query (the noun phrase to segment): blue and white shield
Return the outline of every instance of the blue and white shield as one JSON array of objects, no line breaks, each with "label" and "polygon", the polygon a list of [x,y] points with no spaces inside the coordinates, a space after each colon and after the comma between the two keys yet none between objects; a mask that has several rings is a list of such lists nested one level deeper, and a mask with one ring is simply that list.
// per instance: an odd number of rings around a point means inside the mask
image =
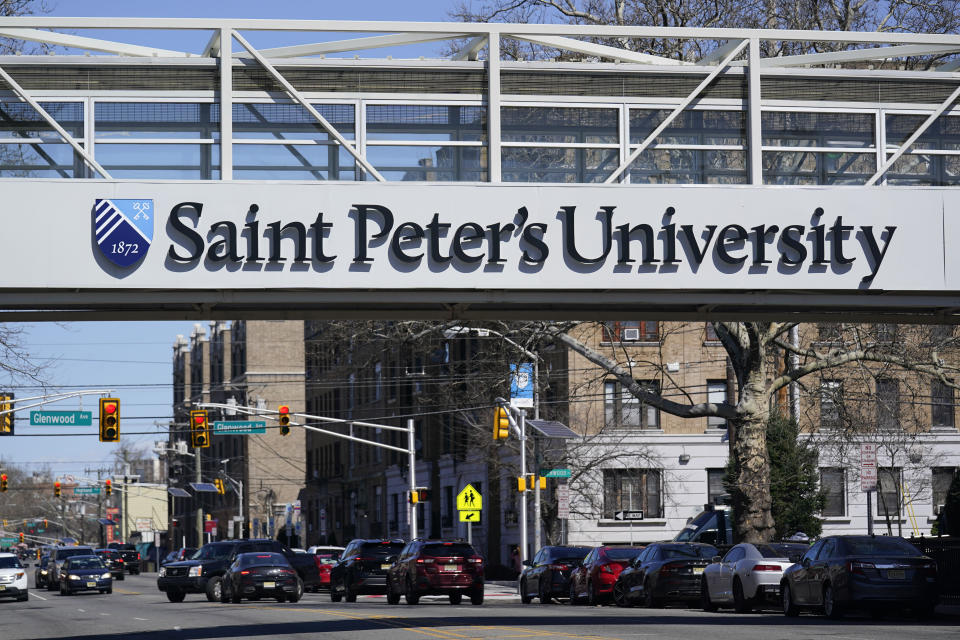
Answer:
[{"label": "blue and white shield", "polygon": [[93,227],[97,245],[104,256],[119,267],[128,267],[138,262],[145,256],[153,237],[154,221],[153,200],[135,199],[96,199],[93,215]]}]

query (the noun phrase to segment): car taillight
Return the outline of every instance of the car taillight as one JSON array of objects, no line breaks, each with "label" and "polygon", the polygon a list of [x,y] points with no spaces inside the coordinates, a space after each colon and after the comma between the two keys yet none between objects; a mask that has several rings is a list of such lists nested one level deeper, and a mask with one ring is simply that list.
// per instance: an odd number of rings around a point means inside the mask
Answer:
[{"label": "car taillight", "polygon": [[937,576],[937,567],[935,563],[925,563],[919,567],[920,572],[922,576],[936,578]]},{"label": "car taillight", "polygon": [[660,573],[675,573],[686,566],[685,564],[681,563],[668,563],[661,567]]},{"label": "car taillight", "polygon": [[435,562],[435,558],[419,558],[416,560],[417,564],[430,564]]},{"label": "car taillight", "polygon": [[872,563],[853,561],[849,561],[847,564],[847,571],[852,574],[865,575],[867,570],[874,571],[876,570],[876,566]]},{"label": "car taillight", "polygon": [[557,570],[561,571],[570,569],[570,565],[562,564],[552,564],[547,567],[552,570]]},{"label": "car taillight", "polygon": [[287,574],[295,574],[295,571],[290,569],[282,569],[281,568],[280,573]]},{"label": "car taillight", "polygon": [[249,575],[250,571],[246,570],[240,571],[241,575]]},{"label": "car taillight", "polygon": [[467,559],[468,562],[480,564],[483,562],[483,559],[479,557],[472,557]]},{"label": "car taillight", "polygon": [[371,561],[375,559],[371,557],[370,557],[355,557],[354,560],[357,561]]},{"label": "car taillight", "polygon": [[753,566],[753,571],[757,572],[766,571],[782,571],[782,567],[778,565],[766,564],[757,564]]},{"label": "car taillight", "polygon": [[137,552],[137,559],[138,561],[141,560],[141,556],[139,552]]}]

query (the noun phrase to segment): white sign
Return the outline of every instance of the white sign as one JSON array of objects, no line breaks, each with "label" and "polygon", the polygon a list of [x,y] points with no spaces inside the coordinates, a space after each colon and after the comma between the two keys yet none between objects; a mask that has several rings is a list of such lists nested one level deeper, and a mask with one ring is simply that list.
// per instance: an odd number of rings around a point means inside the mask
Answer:
[{"label": "white sign", "polygon": [[[0,287],[10,290],[127,290],[162,294],[169,290],[249,291],[261,289],[334,290],[401,290],[410,301],[433,298],[433,290],[482,291],[656,290],[813,291],[956,292],[960,290],[960,196],[956,189],[882,187],[628,186],[488,184],[181,182],[45,180],[4,180],[4,202],[9,210],[36,213],[9,217],[0,238]],[[125,216],[122,202],[152,202],[152,242],[133,233],[122,247],[125,267],[103,256],[116,242],[92,243],[98,203]]]},{"label": "white sign", "polygon": [[561,519],[569,519],[570,515],[570,502],[569,485],[565,484],[557,485],[557,500],[558,510],[557,517]]},{"label": "white sign", "polygon": [[136,530],[140,532],[153,531],[153,522],[152,518],[135,518],[135,524]]},{"label": "white sign", "polygon": [[873,443],[863,443],[860,451],[861,463],[860,473],[861,481],[861,491],[876,491],[878,478],[877,473],[877,445]]}]

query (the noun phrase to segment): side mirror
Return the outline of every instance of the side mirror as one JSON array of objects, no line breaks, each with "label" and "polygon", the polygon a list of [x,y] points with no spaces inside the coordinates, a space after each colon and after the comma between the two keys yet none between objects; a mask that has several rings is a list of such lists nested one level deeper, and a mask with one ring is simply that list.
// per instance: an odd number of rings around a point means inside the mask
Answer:
[{"label": "side mirror", "polygon": [[810,566],[811,565],[811,561],[809,557],[804,557],[801,562],[801,565],[806,568]]},{"label": "side mirror", "polygon": [[717,563],[721,562],[722,558],[720,557],[722,556],[716,555],[712,557],[711,562],[713,563]]},{"label": "side mirror", "polygon": [[530,560],[524,560],[522,563],[523,566],[532,567],[533,565],[532,561]]}]

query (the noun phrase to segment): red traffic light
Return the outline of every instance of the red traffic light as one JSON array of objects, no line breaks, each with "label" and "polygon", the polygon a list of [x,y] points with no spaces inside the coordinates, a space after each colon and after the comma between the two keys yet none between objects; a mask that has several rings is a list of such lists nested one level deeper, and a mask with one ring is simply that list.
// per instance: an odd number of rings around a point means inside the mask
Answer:
[{"label": "red traffic light", "polygon": [[109,402],[104,404],[104,409],[106,413],[110,414],[115,413],[117,409],[117,405],[115,403]]},{"label": "red traffic light", "polygon": [[206,417],[202,412],[198,412],[194,414],[194,420],[195,424],[199,425],[203,425],[206,421]]},{"label": "red traffic light", "polygon": [[288,413],[289,413],[289,406],[285,405],[279,407],[279,413],[283,414]]}]

